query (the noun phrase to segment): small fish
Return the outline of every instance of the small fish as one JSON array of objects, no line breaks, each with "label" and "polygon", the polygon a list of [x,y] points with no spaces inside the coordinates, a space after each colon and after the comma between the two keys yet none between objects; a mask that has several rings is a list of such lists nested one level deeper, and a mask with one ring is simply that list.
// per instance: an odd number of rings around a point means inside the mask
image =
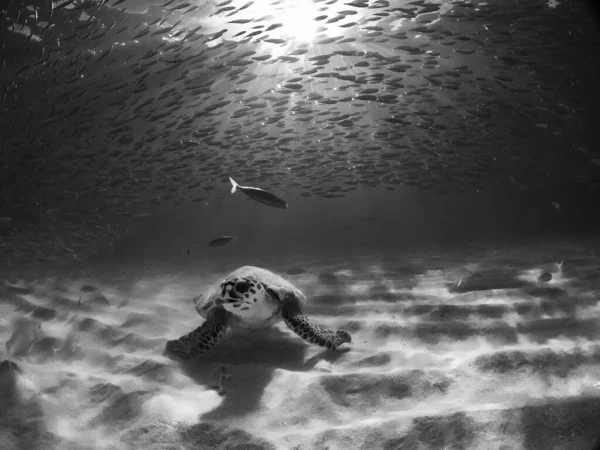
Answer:
[{"label": "small fish", "polygon": [[151,215],[148,213],[141,213],[133,216],[133,219],[137,221],[141,221],[145,219]]},{"label": "small fish", "polygon": [[334,274],[326,272],[318,274],[318,279],[322,284],[331,285],[335,285],[339,283],[339,278]]},{"label": "small fish", "polygon": [[212,247],[221,246],[226,244],[236,239],[236,237],[234,236],[224,236],[211,240],[208,244],[208,246]]},{"label": "small fish", "polygon": [[230,177],[229,178],[232,185],[231,194],[235,193],[238,188],[251,199],[256,201],[276,208],[285,209],[288,207],[287,202],[272,194],[259,188],[254,187],[242,186],[237,183]]},{"label": "small fish", "polygon": [[554,201],[553,203],[552,201],[552,205],[558,212],[562,213],[563,211],[562,207],[559,202]]},{"label": "small fish", "polygon": [[544,283],[547,283],[552,280],[552,274],[549,272],[545,271],[539,276],[537,280],[540,285]]}]

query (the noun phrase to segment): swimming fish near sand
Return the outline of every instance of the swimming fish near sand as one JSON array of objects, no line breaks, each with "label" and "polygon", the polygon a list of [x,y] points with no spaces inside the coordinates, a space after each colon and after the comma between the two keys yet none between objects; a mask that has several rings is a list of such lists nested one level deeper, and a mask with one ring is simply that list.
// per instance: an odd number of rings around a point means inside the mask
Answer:
[{"label": "swimming fish near sand", "polygon": [[553,279],[552,274],[546,271],[544,271],[537,279],[538,284],[541,285],[549,282]]},{"label": "swimming fish near sand", "polygon": [[212,247],[225,245],[226,244],[232,241],[237,237],[234,236],[224,236],[211,240],[208,244],[208,246]]},{"label": "swimming fish near sand", "polygon": [[286,202],[273,194],[263,190],[259,188],[254,187],[242,186],[237,183],[230,177],[229,178],[232,185],[231,194],[235,193],[238,188],[241,191],[253,200],[254,200],[272,207],[283,209],[287,209],[288,206]]}]

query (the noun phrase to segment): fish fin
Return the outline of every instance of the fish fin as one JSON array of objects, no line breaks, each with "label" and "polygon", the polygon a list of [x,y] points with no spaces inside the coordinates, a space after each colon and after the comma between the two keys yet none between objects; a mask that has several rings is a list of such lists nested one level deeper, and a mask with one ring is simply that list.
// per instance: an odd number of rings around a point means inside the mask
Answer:
[{"label": "fish fin", "polygon": [[232,194],[236,192],[238,186],[240,186],[232,179],[234,178],[229,177],[229,179],[232,185],[231,192]]}]

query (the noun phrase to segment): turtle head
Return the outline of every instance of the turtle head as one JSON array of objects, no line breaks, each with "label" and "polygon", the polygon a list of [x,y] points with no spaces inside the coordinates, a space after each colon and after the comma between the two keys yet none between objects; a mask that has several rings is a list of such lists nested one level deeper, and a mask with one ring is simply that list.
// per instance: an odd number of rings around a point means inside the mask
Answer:
[{"label": "turtle head", "polygon": [[234,308],[238,308],[243,305],[251,306],[258,302],[264,302],[270,297],[266,292],[266,286],[252,278],[244,277],[237,277],[226,280],[221,285],[220,299],[218,303],[223,304],[225,308],[235,312]]},{"label": "turtle head", "polygon": [[262,285],[254,280],[249,278],[237,278],[237,277],[225,281],[221,285],[221,295],[223,298],[236,299],[242,299],[256,293],[262,290]]},{"label": "turtle head", "polygon": [[274,320],[275,317],[279,317],[280,302],[275,291],[269,292],[268,287],[263,283],[255,279],[242,277],[244,278],[232,278],[225,281],[221,286],[221,292],[216,304],[223,306],[223,309],[231,313],[245,325],[260,326],[264,326]]}]

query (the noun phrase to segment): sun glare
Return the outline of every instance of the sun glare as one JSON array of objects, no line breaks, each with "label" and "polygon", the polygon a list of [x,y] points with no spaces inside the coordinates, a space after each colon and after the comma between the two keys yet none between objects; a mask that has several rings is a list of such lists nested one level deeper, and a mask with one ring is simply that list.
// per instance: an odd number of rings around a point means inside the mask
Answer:
[{"label": "sun glare", "polygon": [[[230,17],[224,12],[219,12],[223,9],[215,6],[215,10],[210,16],[211,27],[216,32],[224,28],[234,35],[240,33],[240,39],[244,39],[246,35],[258,34],[256,40],[282,39],[291,44],[308,44],[316,39],[320,23],[315,18],[321,14],[319,6],[308,0],[288,0],[282,1],[256,0],[244,8],[244,0],[236,0],[230,7],[242,8],[234,19]],[[271,25],[263,29],[260,25],[263,18],[268,18]],[[237,22],[233,20],[240,20],[248,22]]]},{"label": "sun glare", "polygon": [[280,29],[280,35],[284,38],[296,40],[298,42],[309,43],[316,37],[317,33],[318,23],[314,20],[318,13],[312,3],[304,1],[286,1],[284,5],[276,18],[282,25]]}]

